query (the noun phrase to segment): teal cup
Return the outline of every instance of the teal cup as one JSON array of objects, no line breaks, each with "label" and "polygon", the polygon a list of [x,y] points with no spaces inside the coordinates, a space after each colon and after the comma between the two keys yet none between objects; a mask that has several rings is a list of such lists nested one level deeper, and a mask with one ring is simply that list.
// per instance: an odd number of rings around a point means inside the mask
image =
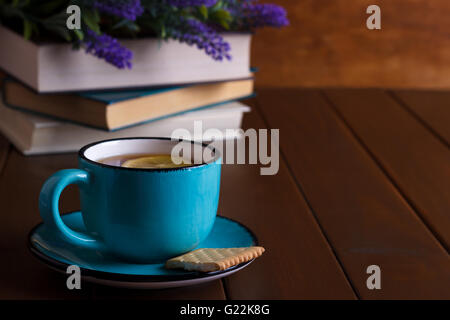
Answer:
[{"label": "teal cup", "polygon": [[[125,138],[96,142],[82,148],[78,155],[78,169],[68,169],[57,172],[46,181],[42,188],[39,199],[39,209],[45,227],[60,235],[64,241],[85,248],[111,253],[121,259],[136,263],[157,263],[192,250],[208,235],[214,224],[217,211],[220,187],[221,159],[219,152],[209,146],[189,141],[175,140],[168,138]],[[110,157],[131,154],[170,154],[175,147],[185,150],[197,150],[210,156],[208,161],[180,168],[152,169],[128,168],[103,164],[101,160]],[[71,229],[62,221],[58,208],[60,195],[64,188],[72,183],[78,185],[80,191],[81,211],[87,233],[81,233]],[[187,154],[181,154],[185,159]]]}]

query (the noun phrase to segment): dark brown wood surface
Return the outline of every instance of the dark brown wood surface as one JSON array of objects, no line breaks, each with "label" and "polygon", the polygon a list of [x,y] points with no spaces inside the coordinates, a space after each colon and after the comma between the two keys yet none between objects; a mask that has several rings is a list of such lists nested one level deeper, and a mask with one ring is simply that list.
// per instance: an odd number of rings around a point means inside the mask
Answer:
[{"label": "dark brown wood surface", "polygon": [[[342,264],[359,297],[372,299],[387,298],[436,298],[444,296],[450,297],[450,290],[447,285],[450,278],[450,260],[447,253],[386,176],[371,156],[353,136],[351,132],[333,111],[329,104],[318,91],[285,90],[266,90],[260,92],[258,104],[271,128],[280,128],[281,134],[281,149],[287,160],[299,187],[303,191],[338,258]],[[368,290],[365,279],[367,279],[366,268],[373,264],[380,266],[383,274],[382,290]],[[346,96],[352,97],[360,91],[347,91]],[[442,170],[449,163],[439,163]],[[438,191],[442,194],[448,193],[449,189]],[[388,119],[378,119],[389,124]],[[374,97],[368,96],[368,101]]]},{"label": "dark brown wood surface", "polygon": [[397,91],[392,93],[392,97],[396,100],[415,116],[418,121],[422,123],[448,146],[450,146],[450,92],[446,91]]},{"label": "dark brown wood surface", "polygon": [[[297,87],[320,87],[324,86],[422,88],[450,88],[450,54],[450,39],[449,35],[450,25],[450,2],[446,0],[312,0],[295,1],[291,0],[263,0],[267,2],[280,4],[287,9],[291,25],[280,30],[269,28],[257,30],[252,47],[252,64],[260,69],[256,81],[258,86]],[[377,4],[381,9],[381,30],[367,30],[366,20],[369,16],[366,12],[367,6]]]},{"label": "dark brown wood surface", "polygon": [[[83,283],[82,290],[69,291],[65,285],[66,277],[49,269],[32,256],[27,247],[27,236],[30,230],[41,220],[38,211],[38,191],[49,174],[59,169],[76,166],[76,159],[73,155],[24,157],[12,148],[0,179],[0,202],[3,206],[0,217],[0,246],[2,254],[2,262],[0,266],[1,280],[0,299],[86,299],[90,297],[91,285]],[[64,191],[64,200],[61,210],[68,211],[78,208],[78,194],[71,188]]]},{"label": "dark brown wood surface", "polygon": [[352,90],[351,92],[342,90],[326,91],[327,95],[345,120],[383,169],[398,187],[400,191],[416,210],[418,214],[442,243],[445,248],[450,249],[450,216],[448,208],[450,208],[450,150],[406,110],[387,94],[381,91],[365,90]]},{"label": "dark brown wood surface", "polygon": [[[356,297],[335,256],[322,233],[289,171],[284,160],[280,158],[280,168],[277,174],[272,176],[260,176],[260,166],[224,165],[222,191],[220,209],[221,214],[242,222],[251,227],[267,251],[262,257],[248,268],[227,278],[225,282],[229,298],[234,299],[352,299]],[[244,128],[267,128],[255,108],[244,123]]]},{"label": "dark brown wood surface", "polygon": [[[219,214],[238,220],[251,228],[268,251],[247,268],[224,279],[192,287],[152,291],[118,289],[82,282],[82,290],[68,291],[65,285],[66,277],[48,269],[31,255],[26,246],[28,231],[40,221],[37,201],[40,189],[46,178],[59,169],[77,167],[76,154],[24,157],[0,135],[0,203],[4,204],[0,217],[0,249],[3,255],[0,271],[0,299],[223,299],[329,299],[450,298],[450,258],[444,246],[449,232],[447,221],[450,204],[444,200],[450,189],[445,179],[448,173],[448,144],[435,132],[442,132],[434,122],[411,113],[411,101],[398,102],[391,93],[380,91],[332,91],[285,89],[261,89],[252,113],[245,118],[244,127],[280,129],[280,163],[278,175],[261,177],[258,165],[224,165],[223,170]],[[62,195],[61,212],[79,210],[79,197],[75,187],[69,187]],[[368,290],[366,268],[373,264],[381,266],[382,290]]]}]

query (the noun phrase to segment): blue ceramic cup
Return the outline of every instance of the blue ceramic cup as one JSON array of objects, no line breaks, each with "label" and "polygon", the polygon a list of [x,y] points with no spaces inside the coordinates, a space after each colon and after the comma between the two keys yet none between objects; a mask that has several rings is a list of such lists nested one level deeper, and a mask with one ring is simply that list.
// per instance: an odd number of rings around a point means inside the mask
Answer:
[{"label": "blue ceramic cup", "polygon": [[[125,260],[138,263],[156,263],[190,251],[206,238],[213,226],[217,211],[220,185],[221,159],[219,152],[208,146],[188,141],[174,141],[168,138],[127,138],[102,141],[85,146],[79,152],[79,169],[62,170],[54,174],[45,183],[39,196],[39,210],[45,226],[60,235],[66,241],[78,246],[98,250],[100,254],[106,250]],[[181,168],[149,169],[127,168],[102,164],[101,160],[118,155],[151,154],[171,154],[171,150],[181,143],[190,148],[198,148],[211,156],[209,161]],[[81,210],[87,233],[81,233],[71,229],[62,222],[58,208],[59,198],[64,188],[71,184],[77,184],[80,190]]]}]

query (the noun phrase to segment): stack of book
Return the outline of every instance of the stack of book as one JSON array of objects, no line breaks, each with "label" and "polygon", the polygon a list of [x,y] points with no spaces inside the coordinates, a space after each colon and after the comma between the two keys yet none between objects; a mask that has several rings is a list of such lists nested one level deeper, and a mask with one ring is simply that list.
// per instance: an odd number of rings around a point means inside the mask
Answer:
[{"label": "stack of book", "polygon": [[[186,129],[194,134],[194,121],[201,121],[203,131],[212,128],[221,130],[226,139],[236,138],[239,131],[226,129],[240,129],[243,113],[250,111],[249,107],[237,101],[253,96],[253,78],[250,71],[248,46],[243,46],[243,49],[234,51],[234,58],[241,63],[238,67],[231,68],[221,80],[220,73],[224,62],[216,62],[218,70],[214,70],[214,64],[209,64],[207,72],[196,73],[196,65],[191,56],[189,65],[182,70],[182,66],[178,66],[183,81],[177,84],[175,74],[169,82],[166,74],[174,72],[164,67],[170,65],[167,59],[174,58],[161,56],[153,61],[154,67],[152,71],[147,70],[149,82],[137,85],[133,83],[134,76],[127,71],[112,71],[110,78],[106,73],[101,61],[91,66],[89,72],[89,79],[80,79],[80,75],[76,73],[80,65],[74,62],[74,70],[61,69],[59,81],[47,81],[49,77],[58,78],[58,69],[52,69],[52,65],[48,63],[44,73],[40,68],[21,67],[19,58],[11,59],[14,52],[8,53],[2,48],[5,59],[0,59],[0,67],[10,74],[2,83],[0,110],[0,130],[24,155],[72,152],[93,141],[132,136],[161,136],[170,137],[175,129]],[[132,83],[131,86],[124,85],[117,87],[117,78],[118,73],[122,83]],[[197,140],[208,138],[202,135],[192,137]],[[158,83],[158,73],[164,81]],[[42,52],[36,52],[39,57],[43,56]],[[36,78],[36,70],[41,71]],[[182,58],[183,52],[177,52]],[[193,80],[188,80],[191,73]],[[188,50],[194,49],[186,46]]]}]

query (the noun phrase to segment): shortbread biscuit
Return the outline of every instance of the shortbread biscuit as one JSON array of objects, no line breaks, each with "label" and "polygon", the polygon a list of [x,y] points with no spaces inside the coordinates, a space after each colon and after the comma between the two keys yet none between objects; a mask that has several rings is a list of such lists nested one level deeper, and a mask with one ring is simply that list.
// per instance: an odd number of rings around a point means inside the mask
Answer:
[{"label": "shortbread biscuit", "polygon": [[171,259],[166,262],[166,268],[172,269],[181,268],[190,271],[195,271],[208,272],[224,270],[241,263],[249,261],[262,255],[265,250],[263,247],[255,246],[250,247],[234,248],[206,248],[198,249],[180,256]]}]

